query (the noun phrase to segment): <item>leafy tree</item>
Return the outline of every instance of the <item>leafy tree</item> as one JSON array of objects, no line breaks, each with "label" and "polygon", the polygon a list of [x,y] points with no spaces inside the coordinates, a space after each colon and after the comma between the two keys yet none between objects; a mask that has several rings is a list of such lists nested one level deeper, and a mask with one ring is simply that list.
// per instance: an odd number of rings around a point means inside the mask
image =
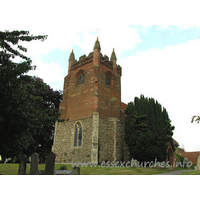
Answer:
[{"label": "leafy tree", "polygon": [[134,101],[129,103],[125,111],[126,116],[125,123],[125,140],[129,147],[130,153],[133,158],[139,161],[154,161],[156,157],[160,161],[166,160],[167,142],[172,142],[172,137],[174,128],[171,124],[166,109],[162,107],[159,103],[152,98],[145,98],[142,94],[140,99],[136,97]]},{"label": "leafy tree", "polygon": [[[19,156],[25,153],[28,155],[34,151],[41,152],[46,150],[43,149],[49,149],[52,138],[52,134],[54,127],[55,120],[58,115],[58,105],[61,99],[61,93],[57,91],[54,91],[39,78],[27,76],[26,73],[36,67],[32,65],[32,60],[23,54],[28,50],[19,44],[21,41],[44,40],[48,37],[46,36],[31,36],[28,31],[6,31],[4,32],[0,32],[0,106],[0,154],[3,158]],[[19,58],[23,61],[19,63],[14,62],[14,58]]]},{"label": "leafy tree", "polygon": [[29,131],[31,134],[31,139],[28,147],[23,149],[23,153],[30,156],[34,152],[40,153],[40,157],[44,157],[51,151],[51,147],[53,142],[53,137],[55,122],[58,118],[60,114],[59,113],[59,105],[62,99],[62,95],[61,91],[54,91],[50,86],[43,82],[43,80],[37,77],[26,76],[23,81],[27,86],[27,92],[29,95],[29,104],[31,101],[31,106],[29,106],[29,110],[31,118],[32,119],[30,124]]},{"label": "leafy tree", "polygon": [[199,123],[200,121],[200,116],[193,116],[191,122],[191,123],[195,122]]}]

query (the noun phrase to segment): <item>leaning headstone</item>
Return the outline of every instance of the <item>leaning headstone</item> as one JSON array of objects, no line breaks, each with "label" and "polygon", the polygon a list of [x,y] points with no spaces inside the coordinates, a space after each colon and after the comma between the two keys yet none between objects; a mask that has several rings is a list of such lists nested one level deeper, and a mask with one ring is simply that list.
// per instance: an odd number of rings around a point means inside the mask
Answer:
[{"label": "leaning headstone", "polygon": [[80,167],[75,167],[77,166],[73,167],[73,170],[75,170],[79,173],[77,174],[80,175]]},{"label": "leaning headstone", "polygon": [[53,175],[54,173],[55,159],[55,154],[52,152],[50,152],[47,156],[46,164],[45,171],[45,175]]},{"label": "leaning headstone", "polygon": [[22,156],[22,157],[19,164],[18,175],[26,175],[26,171],[27,157],[26,156]]},{"label": "leaning headstone", "polygon": [[38,157],[36,153],[33,153],[31,156],[30,172],[30,175],[38,175]]}]

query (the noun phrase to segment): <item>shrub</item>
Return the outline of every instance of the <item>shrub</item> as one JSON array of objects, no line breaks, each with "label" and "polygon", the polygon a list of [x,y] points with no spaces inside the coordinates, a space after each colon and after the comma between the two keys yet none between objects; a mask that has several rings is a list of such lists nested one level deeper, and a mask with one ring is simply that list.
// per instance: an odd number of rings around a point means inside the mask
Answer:
[{"label": "shrub", "polygon": [[192,170],[195,170],[195,166],[197,166],[193,164],[191,167]]},{"label": "shrub", "polygon": [[67,167],[64,165],[60,167],[60,170],[67,170]]},{"label": "shrub", "polygon": [[178,166],[186,169],[187,168],[187,164],[182,162],[186,160],[186,158],[180,155],[175,153],[176,162],[182,164]]}]

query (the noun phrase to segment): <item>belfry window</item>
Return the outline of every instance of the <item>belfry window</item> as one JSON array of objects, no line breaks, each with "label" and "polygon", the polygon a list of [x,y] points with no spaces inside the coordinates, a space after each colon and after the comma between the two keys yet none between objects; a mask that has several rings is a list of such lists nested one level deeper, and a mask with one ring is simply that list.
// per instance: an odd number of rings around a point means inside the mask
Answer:
[{"label": "belfry window", "polygon": [[83,84],[85,81],[85,74],[83,73],[81,73],[79,77],[79,84]]},{"label": "belfry window", "polygon": [[74,133],[74,147],[81,147],[82,145],[82,127],[80,123],[76,123]]},{"label": "belfry window", "polygon": [[78,70],[80,71],[76,74],[76,86],[80,85],[85,83],[85,79],[86,73],[85,71],[81,69],[82,70]]},{"label": "belfry window", "polygon": [[110,75],[106,74],[106,80],[105,78],[106,85],[111,86],[111,80]]}]

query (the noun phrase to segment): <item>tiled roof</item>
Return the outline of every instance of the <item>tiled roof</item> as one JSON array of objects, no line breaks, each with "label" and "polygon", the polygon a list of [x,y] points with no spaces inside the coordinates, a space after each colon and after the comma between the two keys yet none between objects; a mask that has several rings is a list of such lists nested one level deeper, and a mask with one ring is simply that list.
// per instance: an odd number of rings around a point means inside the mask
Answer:
[{"label": "tiled roof", "polygon": [[199,154],[200,156],[200,151],[195,151],[197,152],[185,152],[181,154],[182,156],[188,159],[189,162],[190,160],[193,164],[197,165],[197,161]]},{"label": "tiled roof", "polygon": [[125,109],[126,109],[128,105],[122,102],[121,103],[121,110],[125,111]]}]

